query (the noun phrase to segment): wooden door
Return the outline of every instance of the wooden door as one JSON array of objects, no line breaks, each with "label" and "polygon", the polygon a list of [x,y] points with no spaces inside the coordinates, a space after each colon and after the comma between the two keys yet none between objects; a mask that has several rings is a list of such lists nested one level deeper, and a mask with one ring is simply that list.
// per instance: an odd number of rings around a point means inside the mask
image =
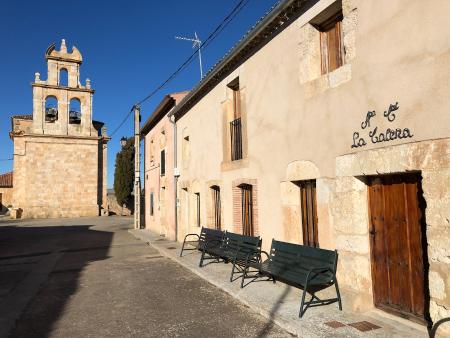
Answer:
[{"label": "wooden door", "polygon": [[254,236],[253,221],[252,195],[252,185],[244,185],[241,187],[242,195],[242,217],[243,235],[250,236]]},{"label": "wooden door", "polygon": [[371,242],[373,292],[375,306],[406,318],[425,323],[428,308],[425,284],[425,274],[424,263],[426,259],[423,241],[425,237],[422,215],[423,215],[420,176],[412,174],[402,175],[380,176],[370,180],[369,187],[370,236]]},{"label": "wooden door", "polygon": [[301,208],[302,222],[303,244],[314,247],[319,247],[318,234],[317,206],[316,197],[316,180],[308,180],[306,181],[301,181],[299,185],[300,185]]}]

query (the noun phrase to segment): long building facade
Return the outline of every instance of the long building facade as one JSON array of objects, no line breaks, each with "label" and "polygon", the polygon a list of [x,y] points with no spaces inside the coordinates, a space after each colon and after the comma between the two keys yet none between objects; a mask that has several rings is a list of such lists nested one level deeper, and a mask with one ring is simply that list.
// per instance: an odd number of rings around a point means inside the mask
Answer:
[{"label": "long building facade", "polygon": [[205,77],[170,113],[176,118],[177,185],[177,239],[182,240],[185,234],[199,231],[202,226],[261,236],[264,249],[268,249],[273,239],[337,250],[339,254],[338,278],[344,293],[344,307],[362,310],[376,308],[399,317],[426,324],[450,316],[450,188],[450,103],[447,96],[450,91],[450,23],[446,14],[450,9],[448,1],[387,1],[325,0],[315,1],[285,0],[272,9]]},{"label": "long building facade", "polygon": [[106,178],[107,143],[109,139],[104,128],[104,124],[93,120],[92,100],[94,92],[88,79],[85,85],[81,85],[80,77],[81,54],[75,46],[69,53],[63,39],[60,47],[57,51],[54,44],[47,49],[45,55],[48,70],[46,80],[42,80],[39,73],[35,73],[35,79],[32,84],[33,92],[33,115],[16,115],[12,117],[12,128],[10,136],[14,143],[14,167],[12,206],[15,210],[14,217],[31,218],[64,217],[95,216],[107,213]]}]

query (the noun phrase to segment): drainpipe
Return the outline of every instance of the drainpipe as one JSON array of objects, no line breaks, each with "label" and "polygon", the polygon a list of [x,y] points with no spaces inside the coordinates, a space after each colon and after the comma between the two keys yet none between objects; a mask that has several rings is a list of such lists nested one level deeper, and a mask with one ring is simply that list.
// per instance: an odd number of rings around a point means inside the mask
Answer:
[{"label": "drainpipe", "polygon": [[179,174],[177,168],[177,126],[174,115],[170,115],[168,120],[172,123],[173,127],[173,134],[174,140],[173,142],[174,146],[174,150],[173,154],[174,158],[174,196],[175,226],[175,241],[177,241],[178,237],[178,215],[177,211],[178,207],[177,206],[178,198],[177,189],[177,185]]}]

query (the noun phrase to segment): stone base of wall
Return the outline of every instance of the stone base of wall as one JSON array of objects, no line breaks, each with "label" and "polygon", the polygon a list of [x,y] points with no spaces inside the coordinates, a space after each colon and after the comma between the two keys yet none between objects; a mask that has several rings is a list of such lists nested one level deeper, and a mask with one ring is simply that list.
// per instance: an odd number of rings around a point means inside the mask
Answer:
[{"label": "stone base of wall", "polygon": [[96,206],[90,206],[71,208],[59,208],[37,207],[23,207],[20,218],[60,218],[83,217],[94,217],[99,216],[99,206],[95,205]]}]

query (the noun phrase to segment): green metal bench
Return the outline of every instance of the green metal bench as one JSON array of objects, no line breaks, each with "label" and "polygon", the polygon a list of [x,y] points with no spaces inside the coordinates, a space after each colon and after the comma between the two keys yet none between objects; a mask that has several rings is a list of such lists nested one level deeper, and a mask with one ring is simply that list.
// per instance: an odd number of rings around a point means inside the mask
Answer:
[{"label": "green metal bench", "polygon": [[[180,253],[180,257],[182,257],[183,252],[186,251],[196,250],[201,251],[206,247],[206,243],[210,242],[210,246],[211,248],[217,245],[221,245],[223,239],[224,233],[223,231],[219,230],[202,227],[200,235],[195,233],[187,234],[184,239]],[[188,245],[191,247],[186,247]]]},{"label": "green metal bench", "polygon": [[[262,251],[269,258],[261,263],[256,263],[251,262],[247,264],[242,276],[242,280],[241,287],[250,267],[257,268],[259,275],[266,275],[274,281],[279,280],[295,286],[303,288],[299,314],[301,318],[308,307],[320,306],[338,302],[340,311],[342,308],[342,304],[336,274],[337,263],[338,255],[336,250],[334,251],[301,245],[272,240],[270,255]],[[321,300],[314,294],[319,290],[334,285],[335,286],[337,297],[335,298]],[[311,293],[311,300],[305,303],[305,297],[306,293]]]},{"label": "green metal bench", "polygon": [[224,261],[232,263],[232,269],[230,277],[230,282],[233,281],[233,277],[235,273],[242,274],[242,276],[247,269],[247,264],[260,262],[261,245],[262,241],[260,237],[250,236],[246,236],[226,231],[224,235],[222,243],[220,246],[213,246],[207,243],[205,248],[202,252],[202,255],[200,263],[200,268],[203,264],[204,259],[214,259],[218,260],[223,259]]}]

